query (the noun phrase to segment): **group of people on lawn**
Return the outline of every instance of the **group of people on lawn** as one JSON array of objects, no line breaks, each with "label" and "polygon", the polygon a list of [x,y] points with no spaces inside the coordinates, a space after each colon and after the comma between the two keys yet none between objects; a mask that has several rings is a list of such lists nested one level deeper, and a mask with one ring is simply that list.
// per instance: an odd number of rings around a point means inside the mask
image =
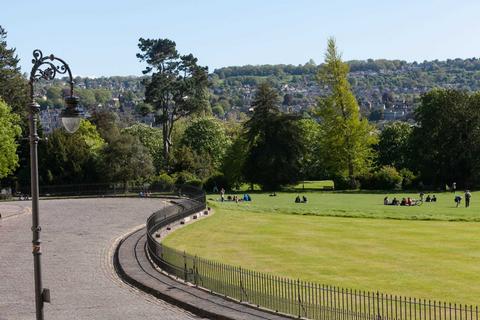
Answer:
[{"label": "group of people on lawn", "polygon": [[[401,201],[394,197],[392,201],[389,201],[389,199],[387,195],[384,199],[384,205],[393,205],[408,206],[417,205],[419,201],[423,202],[424,200],[424,195],[425,195],[422,191],[420,194],[420,200],[413,199],[409,197],[405,198],[404,196]],[[432,196],[428,195],[425,199],[425,202],[437,202],[437,199],[435,195]]]},{"label": "group of people on lawn", "polygon": [[[397,205],[404,206],[409,206],[416,205],[418,200],[410,198],[410,197],[404,198],[403,197],[401,201],[394,197],[392,201],[390,201],[387,195],[384,199],[384,205],[390,205],[399,206]],[[437,201],[434,195],[433,200],[434,198],[433,202]]]},{"label": "group of people on lawn", "polygon": [[221,188],[220,193],[221,198],[220,199],[221,202],[229,201],[233,201],[237,203],[243,201],[252,201],[252,199],[250,195],[248,194],[244,194],[243,197],[241,197],[236,195],[230,196],[232,195],[225,196],[225,189],[223,188]]},{"label": "group of people on lawn", "polygon": [[[416,205],[418,200],[412,199],[410,197],[404,198],[400,201],[395,196],[391,202],[388,197],[389,196],[385,196],[384,201],[384,205],[392,205],[409,206]],[[464,195],[465,199],[465,207],[469,208],[470,204],[470,200],[472,196],[469,190],[466,190]],[[462,200],[462,196],[460,194],[456,194],[454,198],[455,204],[456,202],[456,208],[460,206]],[[428,195],[425,199],[425,202],[437,202],[437,199],[435,195],[432,196]],[[424,201],[424,192],[420,193],[420,201]]]}]

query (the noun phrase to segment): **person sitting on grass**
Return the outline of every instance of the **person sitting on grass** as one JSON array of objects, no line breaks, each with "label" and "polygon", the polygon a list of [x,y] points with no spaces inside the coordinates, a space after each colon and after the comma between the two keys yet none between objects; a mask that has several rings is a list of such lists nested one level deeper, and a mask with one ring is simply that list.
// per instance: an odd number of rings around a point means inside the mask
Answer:
[{"label": "person sitting on grass", "polygon": [[252,201],[252,200],[249,194],[244,194],[243,197],[243,201]]},{"label": "person sitting on grass", "polygon": [[297,195],[297,197],[295,199],[295,203],[301,203],[301,200],[299,195]]},{"label": "person sitting on grass", "polygon": [[425,198],[425,202],[431,202],[431,198],[430,195],[427,195],[426,200]]},{"label": "person sitting on grass", "polygon": [[302,200],[303,203],[307,203],[307,198],[308,197],[304,196],[302,198],[303,202]]},{"label": "person sitting on grass", "polygon": [[394,197],[391,204],[392,205],[396,206],[399,205],[399,200],[395,197]]},{"label": "person sitting on grass", "polygon": [[411,206],[412,204],[412,200],[409,196],[407,199],[406,205]]},{"label": "person sitting on grass", "polygon": [[402,198],[401,203],[400,201],[400,206],[406,206],[407,204],[406,198]]},{"label": "person sitting on grass", "polygon": [[433,195],[431,201],[432,202],[436,202],[437,200],[437,199],[435,195]]},{"label": "person sitting on grass", "polygon": [[274,192],[268,196],[273,197],[277,196],[276,195],[276,193]]},{"label": "person sitting on grass", "polygon": [[454,199],[455,203],[456,203],[456,207],[458,208],[461,202],[462,198],[460,195],[456,195]]},{"label": "person sitting on grass", "polygon": [[384,205],[389,205],[389,203],[388,196],[386,196],[383,201],[384,203]]}]

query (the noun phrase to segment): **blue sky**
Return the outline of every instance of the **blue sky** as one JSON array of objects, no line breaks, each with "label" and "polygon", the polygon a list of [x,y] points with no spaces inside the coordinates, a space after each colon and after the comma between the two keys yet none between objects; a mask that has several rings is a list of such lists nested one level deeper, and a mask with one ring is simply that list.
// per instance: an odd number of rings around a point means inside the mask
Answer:
[{"label": "blue sky", "polygon": [[458,0],[377,1],[272,0],[185,0],[165,1],[143,0],[127,1],[117,0],[47,1],[43,2],[1,0],[0,23],[8,32],[8,45],[17,48],[23,71],[31,70],[31,53],[37,47],[46,54],[53,53],[69,62],[74,74],[85,76],[120,75],[140,75],[143,66],[135,56],[139,37],[150,38],[168,38],[174,40],[181,53],[192,53],[199,58],[200,64],[209,66],[210,70],[223,66],[253,64],[303,64],[311,58],[318,63],[322,61],[327,37],[335,37],[345,60],[375,58],[400,59],[410,61],[419,61],[436,59],[480,57],[480,18],[480,1]]}]

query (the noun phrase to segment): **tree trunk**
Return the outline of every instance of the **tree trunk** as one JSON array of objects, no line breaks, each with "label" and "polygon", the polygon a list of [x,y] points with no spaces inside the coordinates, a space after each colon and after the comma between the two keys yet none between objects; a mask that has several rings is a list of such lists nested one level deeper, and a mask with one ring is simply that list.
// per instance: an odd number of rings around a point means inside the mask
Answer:
[{"label": "tree trunk", "polygon": [[166,121],[162,123],[163,147],[163,154],[164,166],[167,167],[168,165],[170,148],[169,141],[169,134],[168,121],[167,123]]}]

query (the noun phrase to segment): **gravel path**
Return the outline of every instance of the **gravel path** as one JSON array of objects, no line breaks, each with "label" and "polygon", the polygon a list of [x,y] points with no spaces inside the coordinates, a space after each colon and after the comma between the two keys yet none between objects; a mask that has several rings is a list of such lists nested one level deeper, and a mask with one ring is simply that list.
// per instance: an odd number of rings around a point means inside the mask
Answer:
[{"label": "gravel path", "polygon": [[[43,285],[51,290],[52,303],[45,305],[45,318],[50,320],[79,319],[100,319],[104,320],[133,319],[197,319],[199,318],[185,311],[137,290],[122,282],[115,274],[112,263],[112,256],[116,243],[124,235],[145,223],[147,217],[166,203],[159,199],[106,198],[97,199],[44,200],[40,202],[40,220],[42,228],[42,261]],[[0,219],[0,320],[34,319],[33,264],[33,257],[31,253],[31,225],[30,202],[0,202],[0,213],[4,212],[4,218]]]}]

